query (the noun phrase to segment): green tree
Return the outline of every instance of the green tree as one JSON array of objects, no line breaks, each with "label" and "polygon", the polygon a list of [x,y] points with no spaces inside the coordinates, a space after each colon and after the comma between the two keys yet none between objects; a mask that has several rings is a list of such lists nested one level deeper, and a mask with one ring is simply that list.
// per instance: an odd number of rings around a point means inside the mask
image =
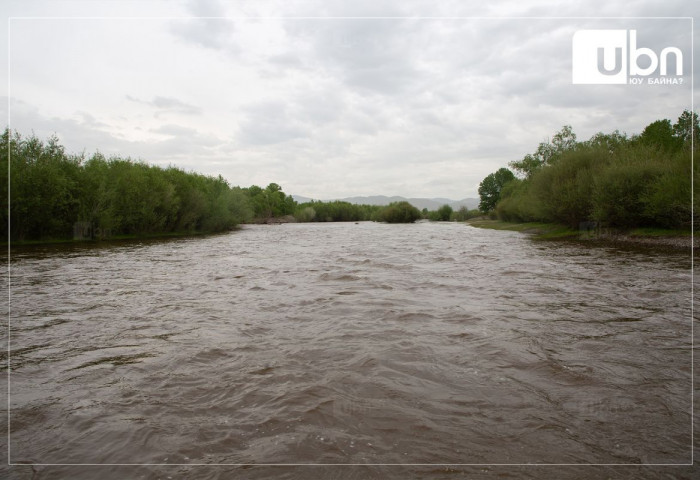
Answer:
[{"label": "green tree", "polygon": [[450,221],[453,211],[452,207],[446,204],[442,206],[437,210],[437,216],[439,221]]},{"label": "green tree", "polygon": [[645,127],[639,138],[640,143],[647,145],[651,145],[656,146],[668,151],[671,151],[675,150],[682,145],[682,141],[676,136],[674,136],[674,130],[669,119],[664,119],[662,120],[658,120]]},{"label": "green tree", "polygon": [[609,134],[605,134],[601,132],[597,133],[583,145],[590,148],[596,148],[600,150],[604,150],[612,153],[629,144],[630,140],[626,134],[618,132],[620,130],[616,130]]},{"label": "green tree", "polygon": [[265,219],[295,214],[297,204],[291,196],[287,196],[282,190],[281,186],[275,183],[270,183],[264,190],[258,186],[254,185],[243,190],[248,196],[250,200],[250,205],[253,210],[255,218],[264,220]]},{"label": "green tree", "polygon": [[380,221],[390,223],[412,223],[421,218],[421,214],[419,210],[408,202],[406,201],[399,202],[395,202],[379,210],[377,217]]},{"label": "green tree", "polygon": [[695,148],[700,147],[700,127],[697,113],[691,112],[688,110],[684,110],[672,128],[673,135],[686,145],[694,144]]},{"label": "green tree", "polygon": [[478,190],[480,198],[479,208],[482,212],[487,213],[495,209],[496,205],[500,199],[502,188],[509,182],[515,179],[513,172],[506,168],[502,168],[497,171],[487,176],[480,184]]},{"label": "green tree", "polygon": [[554,157],[559,156],[565,152],[570,151],[575,149],[577,145],[576,136],[570,125],[564,125],[562,129],[553,136],[551,143]]},{"label": "green tree", "polygon": [[454,219],[457,221],[464,221],[480,216],[482,213],[477,209],[470,210],[465,206],[461,206],[454,214]]},{"label": "green tree", "polygon": [[540,143],[536,151],[532,154],[527,154],[522,160],[510,162],[509,166],[526,178],[530,178],[534,173],[543,167],[553,164],[564,152],[575,149],[577,145],[576,136],[571,126],[565,124],[562,129],[553,136],[551,141]]}]

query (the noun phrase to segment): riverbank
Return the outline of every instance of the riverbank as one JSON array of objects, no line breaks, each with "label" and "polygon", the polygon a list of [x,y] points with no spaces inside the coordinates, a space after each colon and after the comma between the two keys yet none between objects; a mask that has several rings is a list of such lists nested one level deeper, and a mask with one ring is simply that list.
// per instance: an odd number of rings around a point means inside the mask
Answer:
[{"label": "riverbank", "polygon": [[288,223],[295,223],[297,222],[296,218],[292,215],[287,215],[279,217],[265,217],[255,218],[250,221],[245,223],[255,225],[259,224],[274,225],[278,225]]},{"label": "riverbank", "polygon": [[[144,240],[153,240],[173,238],[195,237],[204,236],[215,235],[240,229],[244,225],[255,225],[259,224],[276,225],[287,223],[295,223],[296,219],[290,215],[281,217],[257,218],[245,223],[238,225],[230,230],[218,231],[193,231],[141,234],[117,235],[101,238],[51,238],[35,240],[12,241],[9,244],[11,248],[53,245],[90,244],[125,241]],[[0,242],[0,248],[8,248],[8,242]]]},{"label": "riverbank", "polygon": [[631,244],[676,248],[698,248],[699,244],[698,238],[694,238],[690,231],[649,228],[641,228],[629,230],[602,229],[590,228],[572,229],[564,225],[549,223],[529,222],[519,223],[488,219],[482,217],[468,220],[467,224],[477,228],[516,231],[531,234],[534,238],[543,240],[552,239],[571,239],[612,243]]},{"label": "riverbank", "polygon": [[53,245],[92,244],[139,240],[153,240],[173,238],[198,237],[201,236],[213,235],[226,232],[212,232],[188,231],[186,232],[174,232],[162,233],[140,234],[118,235],[103,238],[87,239],[61,238],[52,238],[37,240],[29,240],[5,242],[0,242],[0,247],[5,248],[9,245],[11,248],[18,247],[27,247]]}]

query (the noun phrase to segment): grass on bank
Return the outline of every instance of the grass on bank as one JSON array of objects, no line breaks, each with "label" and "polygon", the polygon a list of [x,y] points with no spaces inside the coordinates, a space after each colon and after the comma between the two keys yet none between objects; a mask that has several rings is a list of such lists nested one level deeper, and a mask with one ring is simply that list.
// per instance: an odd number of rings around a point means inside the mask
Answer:
[{"label": "grass on bank", "polygon": [[498,230],[505,230],[522,232],[535,234],[536,238],[566,238],[579,236],[579,231],[571,229],[563,225],[553,223],[531,222],[525,222],[519,223],[488,219],[480,218],[469,220],[466,223],[474,227]]},{"label": "grass on bank", "polygon": [[515,231],[534,234],[535,238],[540,239],[575,238],[594,238],[598,237],[602,234],[607,235],[626,235],[639,238],[650,237],[656,238],[667,237],[691,237],[691,231],[687,230],[652,228],[638,228],[630,230],[612,229],[606,229],[602,232],[572,229],[564,225],[553,223],[531,222],[508,222],[480,217],[480,218],[469,220],[466,223],[474,227],[498,230],[504,230]]},{"label": "grass on bank", "polygon": [[640,237],[690,237],[692,233],[690,230],[685,230],[665,229],[659,228],[648,227],[644,228],[637,228],[630,231],[627,233],[631,236]]}]

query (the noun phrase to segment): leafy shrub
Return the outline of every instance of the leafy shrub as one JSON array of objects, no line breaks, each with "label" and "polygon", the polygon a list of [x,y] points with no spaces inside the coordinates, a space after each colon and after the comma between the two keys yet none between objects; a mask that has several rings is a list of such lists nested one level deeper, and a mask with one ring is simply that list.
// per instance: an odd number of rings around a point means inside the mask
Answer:
[{"label": "leafy shrub", "polygon": [[462,206],[461,208],[454,213],[453,217],[455,221],[465,221],[483,215],[483,213],[477,209],[469,210],[466,206]]},{"label": "leafy shrub", "polygon": [[452,220],[454,211],[451,206],[446,204],[434,211],[429,211],[428,212],[426,208],[422,213],[422,218],[428,219],[432,221],[448,221]]},{"label": "leafy shrub", "polygon": [[446,205],[441,206],[437,211],[439,221],[450,221],[453,213],[453,209],[450,205],[444,204]]},{"label": "leafy shrub", "polygon": [[604,166],[608,161],[609,154],[601,149],[581,149],[565,152],[553,165],[541,169],[533,175],[531,192],[541,204],[540,210],[546,220],[565,224],[576,229],[581,222],[591,218],[593,197],[593,181],[596,170]]},{"label": "leafy shrub", "polygon": [[609,226],[626,228],[638,226],[657,226],[659,222],[649,206],[651,192],[657,188],[660,180],[668,170],[670,165],[670,154],[665,151],[665,147],[653,146],[642,143],[633,145],[619,152],[611,163],[596,173],[592,195],[592,218]]},{"label": "leafy shrub", "polygon": [[542,212],[543,206],[540,200],[530,193],[531,184],[531,180],[519,180],[517,179],[504,186],[501,196],[502,198],[496,207],[495,212],[498,218],[504,221],[519,222],[544,221],[546,217]]},{"label": "leafy shrub", "polygon": [[316,212],[314,208],[310,206],[301,206],[295,214],[295,217],[298,222],[312,222],[316,217]]},{"label": "leafy shrub", "polygon": [[391,223],[412,223],[421,218],[421,214],[419,210],[408,202],[404,201],[399,202],[395,202],[379,210],[377,217],[380,221]]},{"label": "leafy shrub", "polygon": [[[0,139],[0,182],[7,198],[8,149],[11,154],[10,174],[11,192],[9,213],[11,221],[10,240],[34,240],[60,238],[71,238],[74,224],[88,225],[91,232],[109,232],[113,235],[163,233],[189,231],[223,231],[250,219],[252,213],[248,198],[241,189],[231,187],[221,176],[212,177],[186,172],[172,167],[165,169],[118,157],[106,159],[99,152],[86,160],[84,156],[67,155],[55,136],[44,143],[34,136],[23,138],[20,134],[11,135],[7,129]],[[2,213],[5,220],[0,227],[7,239],[7,213]]]},{"label": "leafy shrub", "polygon": [[[612,227],[629,228],[642,227],[689,228],[694,211],[700,211],[700,196],[692,197],[691,176],[691,139],[700,136],[697,115],[685,111],[673,127],[669,120],[659,120],[647,126],[641,135],[629,137],[616,131],[608,135],[598,133],[586,142],[575,143],[573,133],[561,137],[569,139],[563,148],[556,148],[556,142],[540,144],[536,153],[526,157],[522,162],[510,162],[526,179],[512,181],[503,186],[494,212],[504,221],[541,221],[563,223],[576,229],[581,222],[597,221]],[[696,167],[692,174],[696,181],[700,181],[700,167]],[[541,159],[533,163],[524,162],[530,157]],[[696,201],[694,210],[691,197]]]}]

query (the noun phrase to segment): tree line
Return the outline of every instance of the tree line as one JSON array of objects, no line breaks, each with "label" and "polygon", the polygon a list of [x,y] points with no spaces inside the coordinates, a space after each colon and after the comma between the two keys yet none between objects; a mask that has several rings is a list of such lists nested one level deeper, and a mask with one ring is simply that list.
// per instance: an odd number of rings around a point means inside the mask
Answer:
[{"label": "tree line", "polygon": [[354,204],[344,201],[332,201],[328,202],[312,201],[298,205],[295,215],[296,220],[300,222],[333,222],[356,221],[373,221],[391,223],[412,223],[419,219],[428,218],[407,201],[394,202],[385,206],[361,204]]},{"label": "tree line", "polygon": [[700,131],[697,114],[685,110],[673,125],[669,119],[658,120],[648,125],[641,134],[629,136],[616,130],[610,134],[598,133],[586,141],[578,141],[570,126],[565,126],[548,141],[540,143],[536,151],[508,164],[517,174],[505,167],[487,176],[479,186],[480,210],[502,220],[521,222],[533,221],[565,224],[574,229],[591,222],[605,227],[622,228],[651,227],[675,229],[689,229],[692,222],[697,226],[698,196],[693,201],[691,178],[698,182],[700,167],[691,168],[692,148],[697,149],[700,143]]},{"label": "tree line", "polygon": [[[115,157],[107,158],[98,152],[90,156],[67,154],[55,135],[44,142],[33,135],[25,138],[6,129],[0,139],[0,196],[11,203],[0,210],[0,227],[3,235],[13,241],[49,240],[73,238],[79,229],[80,236],[91,238],[177,233],[222,232],[258,218],[293,214],[297,205],[293,198],[285,195],[280,186],[273,183],[264,188],[253,185],[247,188],[233,187],[221,176],[208,176],[172,167],[163,168],[127,158]],[[10,219],[8,231],[8,212]]]},{"label": "tree line", "polygon": [[68,154],[55,136],[44,142],[33,135],[25,138],[6,129],[0,138],[0,196],[11,203],[0,210],[0,228],[4,236],[13,241],[73,238],[77,233],[92,238],[115,236],[226,231],[240,224],[273,217],[285,217],[297,221],[354,221],[413,222],[422,218],[439,221],[466,220],[485,212],[507,221],[538,221],[562,223],[575,228],[588,221],[619,228],[643,227],[688,228],[693,221],[697,226],[698,196],[692,202],[691,179],[699,180],[700,167],[691,168],[691,148],[700,145],[698,115],[685,110],[673,125],[669,119],[654,121],[638,135],[629,136],[618,131],[607,134],[599,133],[581,143],[568,125],[531,153],[486,177],[479,186],[479,212],[463,208],[455,212],[446,205],[433,212],[420,211],[406,201],[385,206],[357,205],[342,201],[298,203],[274,182],[263,188],[255,185],[245,188],[230,185],[222,176],[212,177],[172,167],[163,168],[127,158]]},{"label": "tree line", "polygon": [[344,201],[310,201],[297,206],[294,216],[297,222],[332,222],[355,221],[374,221],[392,223],[411,223],[420,219],[435,221],[465,221],[483,214],[478,210],[470,210],[463,206],[455,212],[450,205],[443,205],[436,210],[430,211],[426,208],[420,211],[408,202],[404,201],[391,203],[390,205],[382,206],[362,204],[354,204]]},{"label": "tree line", "polygon": [[298,205],[295,214],[295,219],[300,222],[333,222],[356,221],[364,221],[377,220],[380,211],[382,207],[373,205],[360,205],[342,201],[329,201],[325,202],[312,200]]},{"label": "tree line", "polygon": [[69,154],[54,135],[45,142],[33,135],[26,137],[6,129],[0,138],[0,196],[10,202],[0,209],[0,232],[11,241],[40,241],[79,238],[105,238],[109,237],[221,232],[232,229],[243,223],[262,222],[272,218],[286,217],[291,221],[357,221],[412,222],[421,218],[421,213],[406,201],[387,206],[357,205],[342,201],[298,203],[274,182],[263,188],[255,185],[244,188],[232,186],[221,176],[208,176],[171,166],[164,168],[116,156],[108,158],[98,152],[90,156]]}]

